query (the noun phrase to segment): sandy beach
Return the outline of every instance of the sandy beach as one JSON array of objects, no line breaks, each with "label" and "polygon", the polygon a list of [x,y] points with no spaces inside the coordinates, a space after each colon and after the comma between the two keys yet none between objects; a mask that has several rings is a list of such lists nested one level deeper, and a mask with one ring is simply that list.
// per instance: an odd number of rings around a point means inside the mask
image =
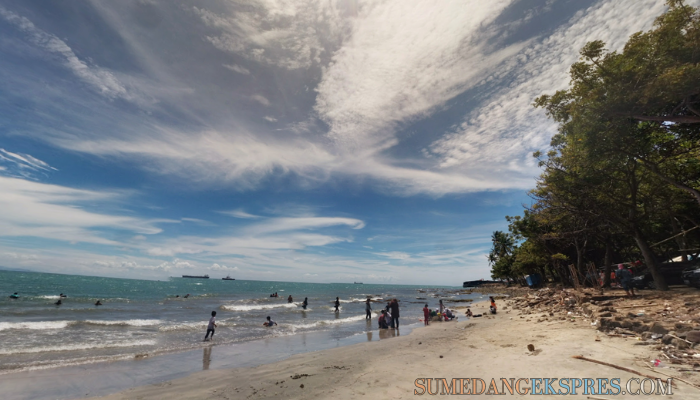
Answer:
[{"label": "sandy beach", "polygon": [[[638,345],[638,340],[609,337],[593,329],[589,320],[533,322],[539,316],[535,313],[520,319],[520,313],[504,306],[497,316],[447,322],[433,322],[430,326],[415,329],[410,334],[376,342],[369,342],[333,349],[296,355],[282,361],[251,368],[203,371],[183,378],[152,385],[134,388],[101,398],[110,400],[125,399],[162,399],[166,398],[189,399],[304,399],[415,398],[423,389],[416,385],[416,378],[446,378],[449,384],[453,378],[479,378],[488,383],[493,379],[499,380],[498,391],[502,390],[499,378],[620,378],[622,389],[630,378],[645,379],[639,375],[571,357],[580,355],[664,379],[668,378],[645,368],[654,353],[650,347]],[[700,390],[681,382],[676,382],[671,398],[686,399],[700,399]],[[487,302],[472,305],[475,314],[487,312]],[[640,398],[632,395],[608,395],[597,398]],[[579,390],[567,398],[589,398]],[[392,335],[392,331],[374,332],[378,335]],[[535,346],[535,352],[527,351],[529,343]],[[530,397],[516,394],[507,396],[514,398]]]}]

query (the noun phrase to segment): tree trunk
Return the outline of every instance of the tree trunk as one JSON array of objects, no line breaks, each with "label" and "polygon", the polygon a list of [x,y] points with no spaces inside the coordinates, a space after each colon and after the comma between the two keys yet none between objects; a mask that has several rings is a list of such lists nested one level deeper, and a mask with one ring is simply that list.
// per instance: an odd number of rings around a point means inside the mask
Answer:
[{"label": "tree trunk", "polygon": [[637,244],[644,257],[646,265],[652,275],[657,290],[668,291],[669,289],[664,277],[660,274],[655,257],[645,238],[643,236],[639,230],[636,230],[634,236],[635,241]]},{"label": "tree trunk", "polygon": [[606,245],[604,259],[603,264],[604,262],[604,278],[603,287],[607,288],[611,288],[611,280],[612,264],[611,266],[612,260],[611,261],[612,253],[612,249],[608,238],[606,241]]}]

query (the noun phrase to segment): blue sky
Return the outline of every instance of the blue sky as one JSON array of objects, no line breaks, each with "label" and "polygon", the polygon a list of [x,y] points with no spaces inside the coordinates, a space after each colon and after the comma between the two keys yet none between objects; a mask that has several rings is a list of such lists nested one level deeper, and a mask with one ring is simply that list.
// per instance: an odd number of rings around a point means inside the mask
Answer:
[{"label": "blue sky", "polygon": [[586,41],[601,39],[617,50],[633,32],[646,29],[664,9],[663,0],[494,0],[490,1],[310,0],[90,1],[0,0],[0,265],[40,271],[157,279],[188,273],[231,276],[241,279],[458,285],[465,280],[490,277],[486,259],[492,230],[506,228],[504,215],[519,215],[539,172],[530,153],[546,149],[556,127],[530,105],[536,96],[567,87],[567,70]]}]

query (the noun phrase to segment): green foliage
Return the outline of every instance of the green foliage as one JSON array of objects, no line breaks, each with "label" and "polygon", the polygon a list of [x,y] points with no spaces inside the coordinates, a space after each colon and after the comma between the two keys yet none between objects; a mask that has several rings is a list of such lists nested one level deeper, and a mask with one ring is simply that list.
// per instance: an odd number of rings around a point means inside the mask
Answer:
[{"label": "green foliage", "polygon": [[666,286],[657,270],[657,260],[687,253],[688,249],[700,247],[700,237],[695,233],[684,235],[681,240],[668,242],[662,246],[651,245],[700,223],[700,13],[680,0],[668,0],[668,11],[659,17],[650,31],[633,34],[621,52],[608,51],[604,42],[598,40],[590,42],[581,49],[581,59],[570,67],[570,88],[536,98],[533,106],[544,109],[549,117],[559,124],[558,134],[553,137],[549,151],[534,153],[544,171],[531,195],[535,202],[522,216],[508,217],[510,235],[494,231],[494,250],[503,249],[503,234],[512,239],[511,249],[506,253],[492,252],[495,274],[513,277],[540,271],[563,281],[569,279],[565,263],[575,260],[580,271],[586,259],[601,265],[606,249],[612,248],[617,262],[625,261],[622,257],[644,259],[661,290]]}]

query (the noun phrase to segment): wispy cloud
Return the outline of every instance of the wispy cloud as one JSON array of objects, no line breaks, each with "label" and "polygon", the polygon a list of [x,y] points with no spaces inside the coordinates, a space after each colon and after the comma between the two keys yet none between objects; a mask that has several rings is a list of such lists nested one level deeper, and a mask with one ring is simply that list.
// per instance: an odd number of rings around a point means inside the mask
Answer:
[{"label": "wispy cloud", "polygon": [[86,202],[112,202],[123,196],[117,193],[91,191],[41,183],[22,179],[0,176],[0,185],[3,189],[0,193],[0,236],[20,236],[36,237],[71,242],[84,242],[114,245],[121,244],[100,235],[100,229],[114,229],[145,234],[155,234],[162,231],[153,222],[133,217],[118,216],[85,210],[80,206]]},{"label": "wispy cloud", "polygon": [[28,19],[4,8],[0,5],[0,16],[6,21],[14,25],[27,35],[28,40],[33,44],[43,49],[48,52],[59,56],[64,66],[69,69],[72,73],[99,93],[109,98],[119,98],[132,99],[133,97],[122,83],[117,79],[113,73],[105,69],[95,66],[88,65],[85,61],[81,60],[66,43],[54,35],[46,32],[38,28]]},{"label": "wispy cloud", "polygon": [[260,216],[248,213],[242,210],[243,209],[237,209],[239,210],[225,211],[220,211],[221,214],[223,214],[231,216],[236,218],[247,219],[257,219],[262,217]]},{"label": "wispy cloud", "polygon": [[232,71],[245,75],[250,75],[250,71],[247,69],[239,65],[233,64],[231,65],[227,64],[223,64],[224,67]]}]

